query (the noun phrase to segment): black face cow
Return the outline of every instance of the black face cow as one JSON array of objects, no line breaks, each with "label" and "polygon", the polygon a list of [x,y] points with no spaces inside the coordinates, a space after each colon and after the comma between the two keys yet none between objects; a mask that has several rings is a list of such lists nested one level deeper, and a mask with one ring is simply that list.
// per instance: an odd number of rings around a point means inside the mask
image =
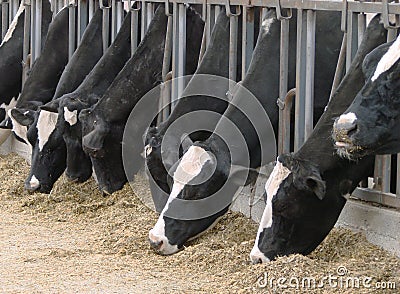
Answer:
[{"label": "black face cow", "polygon": [[[193,169],[194,176],[184,183],[178,180],[181,176],[175,172],[173,176],[172,192],[164,209],[156,225],[149,233],[150,243],[159,254],[172,254],[181,248],[186,241],[194,237],[213,225],[227,210],[237,189],[241,186],[254,181],[253,171],[248,174],[247,169],[252,170],[274,159],[276,149],[273,129],[277,132],[278,122],[278,109],[276,105],[276,98],[279,94],[279,57],[279,49],[276,45],[280,38],[280,24],[276,17],[275,11],[270,10],[263,21],[258,40],[247,75],[237,87],[234,97],[212,135],[205,142],[197,142],[189,148],[178,165],[177,171],[181,168],[186,171]],[[320,116],[326,104],[330,89],[329,81],[333,78],[342,35],[338,26],[340,19],[340,15],[322,12],[317,14],[318,31],[316,38],[316,70],[319,74],[316,78],[316,100],[315,119]],[[194,200],[199,199],[206,200],[208,197],[221,201],[218,208],[211,204],[212,211],[208,211],[202,218],[186,219],[179,219],[170,210],[178,200]],[[290,63],[293,67],[289,71],[289,85],[294,87],[295,46],[289,46]],[[290,42],[295,45],[295,26],[291,25]],[[230,122],[239,130],[229,128]],[[236,138],[244,138],[242,143]],[[210,158],[205,161],[206,153]],[[296,22],[295,16],[291,21]]]},{"label": "black face cow", "polygon": [[[146,34],[134,55],[128,62],[101,99],[91,110],[82,111],[79,117],[83,126],[83,147],[91,157],[95,173],[101,190],[106,193],[111,193],[120,189],[127,180],[122,161],[122,141],[124,129],[130,113],[142,96],[160,83],[166,31],[167,20],[163,4],[157,9]],[[204,23],[201,19],[200,15],[190,8],[187,8],[187,53],[186,73],[191,74],[196,68]],[[137,134],[131,134],[137,139],[133,143],[131,155],[133,162],[142,162],[140,155],[143,149],[143,142],[139,139],[145,130],[137,130]],[[152,101],[148,106],[148,111],[157,109],[158,101]],[[142,166],[137,164],[137,170]]]},{"label": "black face cow", "polygon": [[51,23],[48,32],[41,54],[35,62],[25,83],[15,109],[11,109],[9,113],[12,123],[12,127],[15,134],[26,142],[28,142],[26,134],[29,125],[19,123],[18,117],[28,117],[20,121],[32,123],[35,110],[41,105],[48,102],[52,99],[61,75],[68,61],[68,8],[66,7],[59,12]]},{"label": "black face cow", "polygon": [[353,159],[357,159],[367,155],[396,153],[400,152],[400,80],[399,76],[400,70],[400,39],[398,36],[397,40],[380,46],[367,55],[363,63],[363,70],[366,80],[365,84],[357,94],[353,102],[345,112],[337,118],[334,124],[333,135],[338,154],[346,158]]},{"label": "black face cow", "polygon": [[313,132],[298,152],[279,156],[276,164],[265,186],[266,200],[266,206],[260,224],[254,246],[250,254],[253,263],[266,262],[280,255],[286,255],[294,253],[307,254],[316,248],[333,227],[345,203],[348,196],[356,187],[361,180],[372,173],[374,158],[368,157],[357,162],[351,162],[335,155],[334,148],[330,136],[332,129],[332,119],[348,107],[363,83],[361,64],[366,54],[386,40],[386,31],[379,22],[379,17],[375,17],[370,23],[365,33],[361,44],[349,70],[331,99],[325,112],[317,124]]},{"label": "black face cow", "polygon": [[[39,110],[26,113],[26,116],[33,113],[32,123],[25,117],[24,119],[22,111],[14,112],[15,116],[19,115],[23,119],[19,119],[20,123],[29,124],[28,135],[28,140],[32,147],[32,155],[30,173],[25,184],[26,189],[33,191],[39,191],[43,193],[48,193],[52,188],[54,183],[62,174],[66,166],[66,148],[63,138],[63,134],[68,130],[68,126],[64,120],[64,114],[67,118],[66,120],[72,124],[77,118],[76,112],[65,110],[59,115],[59,105],[68,97],[75,95],[77,91],[63,96],[59,98],[60,95],[71,92],[75,90],[97,62],[102,55],[102,43],[101,39],[102,17],[101,11],[96,11],[86,30],[82,37],[81,42],[68,63],[61,77],[52,101],[39,108]],[[87,157],[86,162],[88,161],[90,173],[87,177],[91,176],[91,166],[90,161]],[[83,159],[80,163],[84,166],[85,162]],[[90,90],[95,93],[95,89]]]}]

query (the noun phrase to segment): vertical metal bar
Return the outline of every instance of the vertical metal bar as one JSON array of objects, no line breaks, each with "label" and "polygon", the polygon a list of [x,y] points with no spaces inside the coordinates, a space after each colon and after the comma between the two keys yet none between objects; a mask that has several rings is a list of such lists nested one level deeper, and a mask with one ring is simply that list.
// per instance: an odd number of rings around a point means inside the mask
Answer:
[{"label": "vertical metal bar", "polygon": [[243,6],[243,13],[242,18],[243,16],[242,35],[242,78],[244,77],[249,67],[253,51],[254,37],[254,8],[250,7]]},{"label": "vertical metal bar", "polygon": [[[285,101],[285,98],[288,91],[288,75],[289,53],[289,19],[282,19],[281,22],[280,50],[280,71],[279,94],[279,98],[281,101]],[[279,113],[279,123],[278,146],[278,154],[286,153],[290,152],[290,110],[289,113],[289,117],[286,116],[288,112],[280,106]],[[289,121],[289,125],[287,124]]]},{"label": "vertical metal bar", "polygon": [[122,1],[118,1],[117,4],[116,22],[116,31],[115,35],[117,34],[120,29],[121,28],[124,16],[123,2]]},{"label": "vertical metal bar", "polygon": [[12,21],[14,16],[13,9],[13,2],[14,1],[10,0],[8,2],[8,7],[9,21],[8,26],[10,25]]},{"label": "vertical metal bar", "polygon": [[89,0],[89,5],[88,3],[89,7],[88,11],[89,17],[88,15],[89,19],[88,21],[90,22],[90,21],[93,17],[95,10],[95,0]]},{"label": "vertical metal bar", "polygon": [[[36,58],[40,56],[41,52],[41,33],[42,13],[42,0],[36,0],[36,7],[35,11],[36,15],[35,28],[35,45],[36,49],[35,50],[36,54]],[[44,1],[48,1],[46,0],[44,0]]]},{"label": "vertical metal bar", "polygon": [[344,33],[343,37],[340,51],[337,64],[330,94],[329,99],[330,100],[333,94],[336,90],[340,83],[342,79],[343,73],[345,68],[346,54],[347,34],[348,33]]},{"label": "vertical metal bar", "polygon": [[[230,28],[229,49],[229,79],[236,82],[237,78],[237,50],[238,22],[238,16],[230,16]],[[229,92],[233,93],[231,88]],[[231,82],[230,85],[232,85],[233,86]]]},{"label": "vertical metal bar", "polygon": [[68,49],[68,53],[69,59],[71,58],[75,50],[76,33],[75,29],[76,29],[75,25],[76,17],[76,13],[75,8],[74,1],[72,1],[72,5],[70,2],[68,9],[69,21],[69,36]]},{"label": "vertical metal bar", "polygon": [[397,157],[397,169],[396,173],[397,171],[396,184],[396,197],[399,197],[400,193],[400,154],[398,154]]},{"label": "vertical metal bar", "polygon": [[35,14],[36,6],[36,1],[38,0],[31,0],[31,31],[31,51],[30,49],[31,55],[31,67],[32,65],[36,59],[36,46],[35,48],[36,40],[36,34],[33,32],[35,32],[36,24],[35,26],[36,20],[36,12]]},{"label": "vertical metal bar", "polygon": [[311,133],[313,129],[313,120],[314,98],[314,85],[315,45],[315,39],[316,17],[316,12],[312,10],[307,10],[307,35],[306,58],[306,70],[305,101],[305,124],[304,141],[308,138]]},{"label": "vertical metal bar", "polygon": [[306,59],[304,54],[306,45],[306,15],[307,13],[303,10],[299,8],[297,16],[297,34],[296,73],[296,82],[295,117],[295,126],[294,151],[297,151],[302,145],[304,141],[305,137],[304,126],[305,118],[304,114],[305,100],[305,87],[306,65]]},{"label": "vertical metal bar", "polygon": [[211,33],[215,22],[214,15],[214,9],[211,4],[207,4],[207,12],[206,27],[207,31],[206,38],[206,46],[208,46],[209,45]]},{"label": "vertical metal bar", "polygon": [[88,21],[88,5],[87,1],[82,1],[78,0],[78,31],[79,29],[77,36],[77,45],[79,45],[83,34],[86,28]]},{"label": "vertical metal bar", "polygon": [[218,16],[219,15],[221,11],[221,7],[219,5],[215,5],[213,11],[214,9],[214,24],[217,20]]},{"label": "vertical metal bar", "polygon": [[146,10],[147,12],[147,6],[145,1],[143,0],[142,0],[141,7],[142,7],[141,12],[141,39],[142,41],[144,37],[147,30],[147,15]]},{"label": "vertical metal bar", "polygon": [[23,69],[22,80],[22,84],[23,86],[25,82],[27,77],[27,73],[29,69],[28,58],[29,51],[30,47],[30,24],[31,18],[30,1],[24,0],[25,9],[24,22],[24,29],[23,50]]},{"label": "vertical metal bar", "polygon": [[172,60],[172,77],[173,79],[171,83],[171,112],[175,104],[174,102],[178,99],[178,90],[177,81],[178,73],[177,75],[178,69],[178,59],[179,35],[178,28],[179,30],[179,19],[178,4],[174,1],[172,5],[173,9],[173,13],[172,17],[173,23],[172,28],[173,26],[173,33]]},{"label": "vertical metal bar", "polygon": [[358,18],[356,14],[350,11],[349,10],[348,17],[347,33],[347,37],[346,64],[346,70],[347,72],[350,67],[351,63],[356,53],[357,49],[358,42],[357,37],[358,29],[357,20]]},{"label": "vertical metal bar", "polygon": [[131,55],[133,56],[137,48],[138,44],[138,33],[140,29],[138,26],[139,26],[139,11],[137,10],[131,10]]},{"label": "vertical metal bar", "polygon": [[362,13],[361,13],[359,14],[358,15],[358,46],[360,45],[366,28],[366,14]]},{"label": "vertical metal bar", "polygon": [[111,41],[112,43],[115,38],[116,34],[116,0],[112,0],[111,3]]},{"label": "vertical metal bar", "polygon": [[103,7],[102,10],[103,8],[102,14],[103,12],[102,19],[102,33],[103,49],[103,53],[106,51],[109,45],[109,20],[110,8]]},{"label": "vertical metal bar", "polygon": [[170,15],[168,15],[167,29],[166,33],[165,48],[164,52],[163,61],[162,75],[163,81],[161,94],[160,105],[161,114],[158,119],[158,123],[160,123],[166,119],[169,115],[169,104],[171,101],[171,82],[167,82],[167,76],[170,69],[171,63],[172,46],[173,30],[173,17]]},{"label": "vertical metal bar", "polygon": [[8,9],[8,2],[2,2],[2,35],[2,39],[4,39],[4,35],[5,36],[8,29],[8,16],[9,18]]},{"label": "vertical metal bar", "polygon": [[154,14],[153,11],[153,3],[147,3],[146,16],[147,14],[147,20],[146,25],[147,23],[147,29],[148,27],[149,26]]}]

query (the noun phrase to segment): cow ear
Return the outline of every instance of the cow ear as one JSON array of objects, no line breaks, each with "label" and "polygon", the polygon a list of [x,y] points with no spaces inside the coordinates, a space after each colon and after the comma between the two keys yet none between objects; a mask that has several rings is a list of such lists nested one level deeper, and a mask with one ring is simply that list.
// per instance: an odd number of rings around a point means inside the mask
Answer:
[{"label": "cow ear", "polygon": [[250,184],[252,184],[256,182],[257,178],[260,174],[258,170],[251,168],[241,166],[237,165],[232,165],[231,167],[229,180],[233,183],[240,186],[246,186]]},{"label": "cow ear", "polygon": [[305,182],[308,188],[321,200],[325,197],[326,188],[325,181],[323,181],[319,175],[311,175],[306,178]]},{"label": "cow ear", "polygon": [[185,152],[193,145],[193,141],[191,139],[188,134],[187,135],[186,133],[181,136],[181,144],[183,151],[183,153],[187,153]]},{"label": "cow ear", "polygon": [[34,121],[34,114],[35,112],[31,110],[27,110],[14,108],[9,111],[9,116],[18,123],[23,126],[27,126],[31,125]]}]

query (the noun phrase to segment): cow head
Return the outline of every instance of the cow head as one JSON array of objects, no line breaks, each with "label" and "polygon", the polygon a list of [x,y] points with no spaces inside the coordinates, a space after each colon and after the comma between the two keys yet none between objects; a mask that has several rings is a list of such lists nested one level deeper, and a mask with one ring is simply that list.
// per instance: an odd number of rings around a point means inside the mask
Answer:
[{"label": "cow head", "polygon": [[[287,255],[294,253],[307,254],[316,248],[333,227],[345,202],[345,197],[336,197],[335,192],[327,196],[325,182],[322,178],[317,167],[310,162],[297,158],[293,154],[279,155],[275,166],[265,186],[265,192],[266,206],[261,219],[254,246],[250,254],[251,259],[253,263],[267,262],[278,256]],[[349,190],[349,183],[345,181],[339,185],[344,192]]]},{"label": "cow head", "polygon": [[351,159],[356,159],[371,154],[383,154],[400,152],[400,81],[399,77],[400,71],[400,37],[394,42],[383,44],[375,49],[365,57],[363,64],[363,70],[366,80],[365,84],[356,96],[353,102],[344,113],[337,118],[334,123],[333,134],[333,138],[339,155]]},{"label": "cow head", "polygon": [[90,156],[93,167],[100,190],[105,194],[110,194],[122,188],[127,181],[126,175],[123,167],[122,156],[122,143],[123,133],[125,125],[123,124],[114,124],[110,125],[106,122],[90,109],[85,109],[79,113],[79,119],[82,124],[82,132],[83,136],[82,141],[83,150]]},{"label": "cow head", "polygon": [[181,249],[186,242],[197,237],[211,227],[227,212],[239,185],[247,183],[246,178],[249,170],[231,166],[230,154],[226,144],[222,140],[218,142],[198,142],[190,146],[178,162],[170,169],[170,194],[166,204],[160,215],[156,224],[149,232],[149,241],[152,248],[158,253],[164,255],[174,254]]},{"label": "cow head", "polygon": [[[32,152],[30,173],[25,183],[25,188],[31,192],[36,191],[44,193],[49,193],[57,179],[61,176],[65,169],[66,150],[62,140],[63,124],[59,119],[58,110],[58,101],[56,100],[41,107],[34,115],[34,119],[27,132],[27,139],[32,147]],[[21,119],[18,123],[24,123]]]},{"label": "cow head", "polygon": [[68,179],[74,182],[83,182],[89,179],[92,174],[92,164],[89,156],[83,151],[82,142],[82,125],[78,118],[80,112],[84,109],[88,108],[90,104],[81,100],[77,96],[72,93],[70,93],[61,100],[59,108],[60,119],[64,120],[65,129],[63,133],[63,139],[67,149],[66,168],[65,172]]}]

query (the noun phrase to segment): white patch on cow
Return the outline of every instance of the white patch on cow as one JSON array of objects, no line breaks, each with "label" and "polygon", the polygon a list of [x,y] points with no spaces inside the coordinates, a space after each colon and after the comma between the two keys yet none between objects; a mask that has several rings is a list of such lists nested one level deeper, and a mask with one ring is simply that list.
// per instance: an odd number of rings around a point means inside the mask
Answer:
[{"label": "white patch on cow", "polygon": [[22,125],[16,120],[14,118],[11,114],[11,109],[8,110],[8,115],[11,119],[12,123],[12,130],[18,137],[22,139],[29,145],[31,145],[30,144],[27,138],[27,130],[28,130],[27,126],[24,126]]},{"label": "white patch on cow", "polygon": [[1,44],[0,43],[0,48],[4,44],[10,40],[16,27],[19,20],[20,15],[22,14],[25,8],[24,1],[21,1],[21,3],[16,14],[7,31]]},{"label": "white patch on cow", "polygon": [[92,175],[97,184],[98,184],[98,179],[94,168],[92,165]]},{"label": "white patch on cow", "polygon": [[39,143],[39,149],[41,152],[43,148],[46,143],[47,143],[50,136],[53,132],[56,126],[57,121],[58,117],[58,113],[46,111],[47,110],[40,110],[39,116],[37,124],[38,135]]},{"label": "white patch on cow", "polygon": [[397,62],[400,57],[400,35],[396,40],[390,47],[383,57],[380,60],[377,66],[374,74],[371,80],[374,81],[383,73],[389,69]]},{"label": "white patch on cow", "polygon": [[66,122],[67,122],[72,126],[76,124],[78,120],[77,110],[71,111],[69,111],[67,107],[64,107],[64,118]]},{"label": "white patch on cow", "polygon": [[277,20],[273,18],[267,18],[263,20],[262,25],[262,29],[266,32],[264,33],[268,33],[272,24]]},{"label": "white patch on cow", "polygon": [[40,186],[40,182],[39,181],[35,176],[36,175],[33,175],[30,180],[29,183],[31,189],[36,189]]},{"label": "white patch on cow", "polygon": [[17,102],[17,101],[14,96],[9,103],[9,104],[2,103],[0,106],[0,108],[1,108],[5,109],[6,115],[7,118],[8,116],[8,111],[13,108],[14,108]]},{"label": "white patch on cow", "polygon": [[205,163],[212,158],[210,156],[203,148],[196,146],[191,146],[183,156],[173,176],[173,184],[171,192],[166,204],[161,213],[154,228],[150,230],[149,235],[150,241],[156,243],[162,242],[159,251],[162,254],[167,255],[172,254],[178,251],[178,246],[170,244],[168,239],[165,235],[165,228],[164,215],[172,201],[176,198],[186,185],[188,183],[200,173]]},{"label": "white patch on cow", "polygon": [[352,112],[348,112],[350,113],[343,114],[340,116],[337,122],[338,125],[343,124],[350,124],[350,125],[354,123],[357,119],[356,114]]},{"label": "white patch on cow", "polygon": [[148,156],[152,153],[152,146],[150,146],[149,144],[145,146],[145,154],[144,152],[146,158]]},{"label": "white patch on cow", "polygon": [[276,194],[282,182],[288,177],[291,172],[288,168],[285,167],[278,159],[277,162],[272,172],[265,185],[265,189],[267,196],[266,204],[259,226],[255,243],[251,252],[250,255],[251,260],[256,263],[260,260],[263,262],[267,262],[270,260],[265,257],[258,247],[259,239],[260,235],[264,229],[272,226],[272,199]]},{"label": "white patch on cow", "polygon": [[341,196],[343,197],[347,200],[349,200],[351,196],[351,195],[352,194],[348,193]]}]

